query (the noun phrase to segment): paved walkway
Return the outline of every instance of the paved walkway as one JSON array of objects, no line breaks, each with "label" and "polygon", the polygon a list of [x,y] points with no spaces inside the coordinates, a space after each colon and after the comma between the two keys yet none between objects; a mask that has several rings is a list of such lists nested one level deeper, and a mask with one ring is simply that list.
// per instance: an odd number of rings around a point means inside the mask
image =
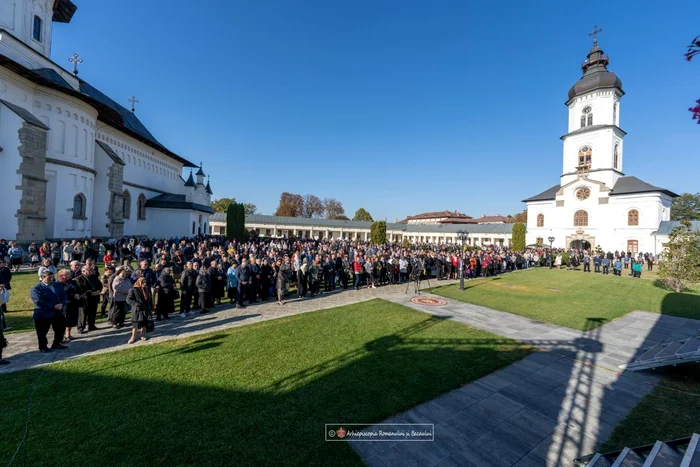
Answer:
[{"label": "paved walkway", "polygon": [[[234,308],[227,304],[222,305],[203,315],[199,314],[189,318],[180,318],[178,313],[171,315],[170,321],[156,321],[156,331],[149,335],[149,340],[145,342],[138,341],[130,346],[126,344],[131,332],[130,321],[127,321],[128,326],[120,330],[109,328],[104,324],[97,326],[103,329],[82,335],[76,335],[76,339],[68,344],[68,349],[43,354],[38,351],[36,334],[32,331],[5,335],[10,344],[3,353],[3,357],[11,361],[11,364],[0,366],[0,374],[22,370],[44,364],[100,353],[108,352],[134,346],[147,345],[177,338],[182,338],[281,317],[357,303],[375,298],[394,299],[401,295],[406,295],[406,285],[383,286],[375,289],[348,290],[322,294],[313,298],[300,299],[292,298],[281,307],[276,301],[260,302],[242,309]],[[441,286],[455,281],[440,281]],[[53,334],[50,330],[48,337],[51,343]],[[412,285],[409,292],[413,292]]]},{"label": "paved walkway", "polygon": [[527,343],[542,350],[485,377],[383,422],[388,423],[435,423],[435,442],[354,442],[353,446],[370,466],[526,466],[571,465],[574,458],[594,452],[596,447],[607,439],[613,429],[653,387],[659,379],[649,373],[619,373],[617,366],[638,355],[640,350],[660,342],[688,337],[696,334],[700,321],[643,312],[634,312],[601,327],[581,332],[478,306],[454,301],[443,307],[420,306],[409,302],[410,297],[396,296],[393,301],[437,316],[446,316],[474,327]]}]

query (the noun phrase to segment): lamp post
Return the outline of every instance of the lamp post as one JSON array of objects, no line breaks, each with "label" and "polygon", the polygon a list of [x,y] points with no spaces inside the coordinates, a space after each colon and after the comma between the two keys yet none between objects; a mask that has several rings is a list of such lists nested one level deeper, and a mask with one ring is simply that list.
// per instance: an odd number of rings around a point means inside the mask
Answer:
[{"label": "lamp post", "polygon": [[555,239],[555,237],[551,236],[547,238],[550,244],[549,261],[549,267],[551,270],[553,266],[552,263],[553,263],[552,256],[552,246]]},{"label": "lamp post", "polygon": [[463,261],[464,249],[464,243],[469,233],[464,230],[460,230],[456,233],[460,236],[461,242],[461,248],[459,260],[459,264],[460,286],[460,290],[463,291],[464,289],[464,265]]}]

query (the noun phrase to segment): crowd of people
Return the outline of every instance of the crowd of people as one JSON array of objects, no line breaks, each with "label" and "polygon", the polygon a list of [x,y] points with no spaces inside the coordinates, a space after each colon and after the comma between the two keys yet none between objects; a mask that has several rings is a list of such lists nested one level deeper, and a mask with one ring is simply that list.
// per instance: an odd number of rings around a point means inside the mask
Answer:
[{"label": "crowd of people", "polygon": [[[335,239],[315,240],[259,239],[246,242],[229,241],[220,236],[161,240],[124,239],[111,244],[97,239],[56,243],[31,244],[28,250],[30,266],[38,267],[38,282],[31,290],[38,345],[41,352],[64,349],[78,335],[97,330],[97,316],[107,318],[107,327],[122,329],[130,316],[129,344],[147,339],[147,332],[155,329],[155,321],[168,320],[177,313],[182,318],[210,311],[228,300],[230,305],[243,308],[258,301],[275,300],[283,306],[293,286],[296,297],[304,299],[339,289],[373,288],[387,284],[399,284],[423,278],[456,279],[460,278],[460,249],[452,244],[375,245],[368,242]],[[635,255],[620,252],[604,254],[585,251],[532,248],[519,252],[496,246],[464,250],[461,254],[464,279],[468,280],[536,266],[582,268],[590,272],[591,263],[597,272],[607,274],[611,265],[615,274],[620,275],[623,265],[639,278],[642,261],[647,261],[651,269],[655,258],[651,255]],[[14,261],[20,247],[0,240],[0,302],[3,312],[9,299],[12,271],[17,271],[24,261]],[[50,346],[47,337],[49,329],[53,329],[53,339]]]}]

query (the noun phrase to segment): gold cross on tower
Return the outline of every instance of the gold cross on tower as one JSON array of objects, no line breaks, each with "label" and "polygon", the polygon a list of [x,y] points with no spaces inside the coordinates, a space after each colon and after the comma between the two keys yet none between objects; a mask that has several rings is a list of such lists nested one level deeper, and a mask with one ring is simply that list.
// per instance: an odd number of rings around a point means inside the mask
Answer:
[{"label": "gold cross on tower", "polygon": [[73,63],[73,73],[76,77],[78,74],[78,64],[82,63],[83,59],[79,57],[78,53],[74,53],[73,56],[68,59],[69,62]]},{"label": "gold cross on tower", "polygon": [[132,113],[135,112],[135,104],[140,102],[137,100],[135,96],[131,96],[130,100],[129,98],[129,103],[131,103],[131,109]]}]

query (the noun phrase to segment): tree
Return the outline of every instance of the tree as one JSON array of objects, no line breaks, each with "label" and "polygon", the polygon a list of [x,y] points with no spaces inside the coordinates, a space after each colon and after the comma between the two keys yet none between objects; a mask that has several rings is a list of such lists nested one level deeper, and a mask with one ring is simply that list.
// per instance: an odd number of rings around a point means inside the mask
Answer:
[{"label": "tree", "polygon": [[315,217],[322,217],[325,210],[323,202],[315,195],[311,194],[304,195],[303,202],[301,218],[302,217],[310,218]]},{"label": "tree", "polygon": [[324,198],[323,202],[325,213],[327,219],[333,219],[337,220],[342,218],[347,219],[342,203],[333,198]]},{"label": "tree", "polygon": [[525,250],[526,242],[525,237],[526,231],[525,224],[518,222],[513,225],[512,232],[512,238],[511,249],[515,251],[521,251]]},{"label": "tree", "polygon": [[[694,56],[700,54],[700,36],[696,36],[691,42],[685,55],[687,61],[691,61]],[[698,120],[697,124],[700,124],[700,100],[696,100],[696,105],[688,109],[693,114],[692,118]]]},{"label": "tree", "polygon": [[522,223],[526,224],[527,220],[527,209],[523,211],[518,213],[514,216],[512,218],[512,222],[515,223]]},{"label": "tree", "polygon": [[255,214],[257,211],[257,206],[254,204],[250,203],[246,203],[244,204],[245,214],[246,216]]},{"label": "tree", "polygon": [[378,221],[372,223],[370,231],[370,237],[373,244],[382,245],[386,243],[386,233],[387,225],[385,221]]},{"label": "tree", "polygon": [[691,229],[690,221],[684,220],[681,225],[674,228],[669,236],[669,241],[666,245],[660,264],[659,275],[666,286],[677,292],[683,291],[688,285],[700,282],[700,231]]},{"label": "tree", "polygon": [[352,219],[354,221],[358,221],[373,222],[373,219],[369,212],[367,211],[363,208],[359,208],[354,215]]},{"label": "tree", "polygon": [[240,241],[244,240],[246,231],[245,226],[245,206],[241,203],[230,203],[227,213],[227,222],[226,231],[228,239],[235,239]]},{"label": "tree", "polygon": [[700,220],[700,193],[693,194],[691,193],[684,193],[680,196],[673,199],[671,207],[671,220],[678,221],[686,221]]},{"label": "tree", "polygon": [[283,192],[280,197],[280,201],[277,209],[275,213],[276,216],[294,217],[298,217],[302,215],[303,207],[303,199],[301,195],[285,192]]},{"label": "tree", "polygon": [[235,198],[221,198],[210,202],[210,207],[216,212],[228,212],[228,209],[231,204],[236,202]]}]

